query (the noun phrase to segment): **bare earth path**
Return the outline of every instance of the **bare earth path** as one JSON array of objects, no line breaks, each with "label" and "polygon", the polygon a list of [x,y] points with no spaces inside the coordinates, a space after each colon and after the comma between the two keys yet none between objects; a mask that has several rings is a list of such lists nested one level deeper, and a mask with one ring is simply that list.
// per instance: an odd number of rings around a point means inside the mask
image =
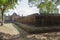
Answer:
[{"label": "bare earth path", "polygon": [[[36,34],[30,34],[25,31],[16,25],[12,23],[7,23],[5,24],[3,25],[5,26],[0,26],[0,32],[3,32],[7,34],[13,35],[17,35],[20,37],[11,39],[9,40],[60,40],[60,32],[54,32],[48,33],[44,33],[40,34],[42,33]],[[18,35],[18,34],[19,34],[20,35]],[[1,35],[0,34],[0,36],[1,36]]]},{"label": "bare earth path", "polygon": [[0,26],[0,32],[7,34],[14,35],[18,35],[20,37],[18,38],[10,39],[13,40],[22,40],[27,39],[25,37],[29,34],[23,30],[16,25],[12,23],[5,23],[4,26]]},{"label": "bare earth path", "polygon": [[3,25],[5,26],[0,26],[0,32],[4,32],[4,33],[12,35],[16,35],[19,34],[19,31],[14,27],[12,23],[7,23],[5,24]]}]

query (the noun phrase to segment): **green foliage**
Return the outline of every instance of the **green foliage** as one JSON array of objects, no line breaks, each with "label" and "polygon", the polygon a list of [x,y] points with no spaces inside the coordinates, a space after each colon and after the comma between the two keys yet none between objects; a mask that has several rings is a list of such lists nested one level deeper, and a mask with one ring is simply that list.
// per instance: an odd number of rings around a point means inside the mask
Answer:
[{"label": "green foliage", "polygon": [[[51,1],[47,0],[43,0],[45,1],[39,0],[29,0],[29,2],[31,5],[33,1],[37,2],[37,4],[35,3],[37,6],[38,9],[39,7],[39,12],[42,13],[53,13],[56,9],[57,11],[56,7],[60,2],[59,0],[49,0]],[[39,2],[40,2],[40,3],[39,4]]]},{"label": "green foliage", "polygon": [[0,0],[0,9],[2,16],[2,21],[1,26],[3,26],[4,22],[4,12],[6,12],[6,10],[11,9],[13,9],[14,8],[16,3],[17,3],[18,0]]},{"label": "green foliage", "polygon": [[54,5],[50,2],[52,1],[45,1],[47,2],[43,2],[36,7],[43,11],[45,8],[45,11],[43,12],[47,13],[52,12],[54,9]]},{"label": "green foliage", "polygon": [[[13,8],[14,8],[14,7],[17,2],[17,0],[0,0],[0,9],[1,9],[5,8],[5,10],[7,10]],[[3,5],[3,8],[2,7]]]}]

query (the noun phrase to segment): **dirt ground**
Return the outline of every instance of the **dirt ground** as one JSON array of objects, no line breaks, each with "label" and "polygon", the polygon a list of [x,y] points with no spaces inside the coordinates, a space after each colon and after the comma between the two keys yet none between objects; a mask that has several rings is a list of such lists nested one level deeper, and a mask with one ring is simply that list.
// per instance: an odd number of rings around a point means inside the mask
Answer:
[{"label": "dirt ground", "polygon": [[2,26],[0,26],[0,32],[7,33],[5,34],[15,35],[19,34],[19,32],[12,23],[6,23]]},{"label": "dirt ground", "polygon": [[[4,24],[3,28],[2,26],[0,26],[0,32],[4,32],[4,33],[2,33],[3,38],[8,38],[8,40],[60,40],[60,32],[50,32],[50,33],[38,33],[38,34],[30,34],[23,30],[23,29],[20,28],[18,26],[12,23]],[[17,34],[17,35],[14,35],[14,34]],[[14,35],[14,36],[11,36],[11,35]],[[6,33],[6,34],[3,34]],[[11,34],[11,35],[8,34]],[[0,35],[1,38],[1,35]],[[19,35],[18,35],[19,34]],[[10,39],[9,38],[10,38]],[[6,40],[6,39],[5,40]]]}]

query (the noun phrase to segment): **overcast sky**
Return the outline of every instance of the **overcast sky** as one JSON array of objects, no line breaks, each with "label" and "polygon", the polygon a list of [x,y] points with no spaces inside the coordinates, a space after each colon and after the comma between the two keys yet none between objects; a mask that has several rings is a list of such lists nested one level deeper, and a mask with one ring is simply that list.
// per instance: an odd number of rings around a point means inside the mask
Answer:
[{"label": "overcast sky", "polygon": [[60,5],[57,6],[57,7],[59,10],[59,15],[60,13]]},{"label": "overcast sky", "polygon": [[[9,15],[7,14],[12,15],[14,11],[15,12],[19,15],[22,16],[22,15],[25,16],[36,13],[39,13],[39,10],[35,7],[29,7],[28,2],[28,0],[20,0],[22,1],[18,1],[18,5],[15,6],[17,7],[13,10],[8,10],[10,11],[4,14]],[[56,7],[59,9],[59,14],[60,12],[60,6]]]},{"label": "overcast sky", "polygon": [[23,16],[29,15],[35,13],[39,13],[39,10],[35,7],[29,7],[28,2],[28,0],[20,0],[22,1],[18,1],[18,5],[15,6],[17,7],[13,10],[8,10],[10,11],[6,13],[6,15],[10,14],[10,15],[14,14],[12,13],[15,12],[19,15],[21,16],[23,13]]}]

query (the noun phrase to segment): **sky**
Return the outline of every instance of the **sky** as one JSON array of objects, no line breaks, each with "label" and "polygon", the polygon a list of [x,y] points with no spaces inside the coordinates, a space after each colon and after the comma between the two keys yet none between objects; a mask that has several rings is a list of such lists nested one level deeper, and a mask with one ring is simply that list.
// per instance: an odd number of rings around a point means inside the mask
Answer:
[{"label": "sky", "polygon": [[16,9],[15,7],[13,11],[13,9],[10,10],[6,13],[4,14],[8,15],[12,15],[14,11],[15,12],[18,13],[16,14],[21,16],[23,16],[21,15],[25,16],[36,13],[39,13],[39,9],[38,11],[37,7],[29,7],[28,2],[28,0],[20,0],[22,1],[18,1],[18,5],[16,5]]},{"label": "sky", "polygon": [[[4,14],[8,15],[12,15],[14,11],[15,12],[17,13],[17,15],[23,16],[21,15],[25,16],[30,15],[35,13],[39,13],[39,9],[36,8],[38,7],[29,7],[28,2],[28,0],[20,0],[22,1],[18,1],[18,5],[16,5],[16,8],[10,10],[6,13]],[[60,5],[56,7],[59,9],[59,14],[60,12]]]},{"label": "sky", "polygon": [[60,13],[60,5],[57,6],[57,7],[59,10],[59,15]]}]

